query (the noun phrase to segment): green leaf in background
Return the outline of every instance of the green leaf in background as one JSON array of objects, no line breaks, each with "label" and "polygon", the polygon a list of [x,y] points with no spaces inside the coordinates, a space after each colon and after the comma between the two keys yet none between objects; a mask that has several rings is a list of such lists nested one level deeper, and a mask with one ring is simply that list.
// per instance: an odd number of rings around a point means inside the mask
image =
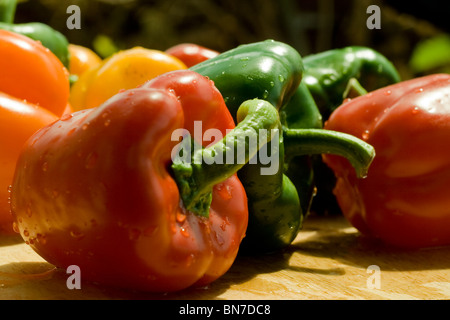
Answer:
[{"label": "green leaf in background", "polygon": [[445,69],[448,73],[450,69],[450,35],[445,33],[444,33],[418,43],[412,53],[409,65],[413,71],[418,73],[436,70],[437,69],[441,70]]},{"label": "green leaf in background", "polygon": [[120,50],[118,48],[110,37],[106,36],[107,35],[100,34],[95,37],[93,41],[93,48],[102,58],[106,58]]}]

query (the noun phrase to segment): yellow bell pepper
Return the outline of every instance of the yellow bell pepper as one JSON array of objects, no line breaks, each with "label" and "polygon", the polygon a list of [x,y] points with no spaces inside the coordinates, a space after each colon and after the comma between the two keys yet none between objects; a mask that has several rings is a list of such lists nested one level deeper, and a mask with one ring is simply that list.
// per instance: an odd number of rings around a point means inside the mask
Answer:
[{"label": "yellow bell pepper", "polygon": [[120,91],[135,88],[149,80],[164,73],[176,70],[187,69],[187,67],[182,61],[177,58],[158,50],[148,49],[141,47],[136,47],[121,51],[104,60],[99,64],[83,73],[73,85],[71,91],[70,102],[74,111],[91,108],[98,106]]},{"label": "yellow bell pepper", "polygon": [[70,55],[69,71],[71,75],[81,76],[84,72],[93,67],[100,64],[102,60],[95,52],[90,49],[86,47],[74,44],[69,44],[68,48]]}]

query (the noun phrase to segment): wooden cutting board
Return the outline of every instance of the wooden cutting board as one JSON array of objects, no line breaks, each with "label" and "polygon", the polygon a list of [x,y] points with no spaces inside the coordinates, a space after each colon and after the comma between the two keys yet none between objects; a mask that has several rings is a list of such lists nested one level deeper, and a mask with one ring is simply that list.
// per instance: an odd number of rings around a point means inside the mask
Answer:
[{"label": "wooden cutting board", "polygon": [[402,251],[387,248],[380,244],[364,238],[340,216],[317,217],[311,216],[306,221],[304,227],[293,244],[287,249],[276,254],[252,257],[239,256],[230,270],[222,277],[207,287],[187,290],[171,294],[149,294],[104,287],[94,284],[82,283],[81,289],[69,289],[66,284],[69,274],[64,270],[56,270],[39,256],[18,237],[0,237],[0,299],[69,299],[73,300],[86,299],[236,299],[267,300],[290,299],[303,300],[392,299],[396,300],[411,299],[450,299],[450,247],[411,251]]}]

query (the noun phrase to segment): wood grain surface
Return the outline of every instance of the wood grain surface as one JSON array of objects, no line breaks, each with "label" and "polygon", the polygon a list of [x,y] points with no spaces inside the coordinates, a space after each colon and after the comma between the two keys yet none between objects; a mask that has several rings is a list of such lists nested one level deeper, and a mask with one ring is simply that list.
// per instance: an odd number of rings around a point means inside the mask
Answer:
[{"label": "wood grain surface", "polygon": [[208,299],[293,300],[414,300],[445,300],[450,299],[450,248],[446,247],[422,250],[404,251],[385,247],[381,244],[363,237],[340,216],[317,217],[311,216],[306,221],[303,229],[289,248],[276,254],[261,256],[239,256],[229,271],[222,277],[207,287],[191,289],[171,294],[151,294],[104,287],[95,284],[82,282],[81,289],[68,289],[66,282],[69,276],[65,270],[58,270],[46,262],[18,237],[4,236],[0,238],[0,300],[19,299],[23,300],[36,299],[82,300],[89,299],[185,299],[204,300]]}]

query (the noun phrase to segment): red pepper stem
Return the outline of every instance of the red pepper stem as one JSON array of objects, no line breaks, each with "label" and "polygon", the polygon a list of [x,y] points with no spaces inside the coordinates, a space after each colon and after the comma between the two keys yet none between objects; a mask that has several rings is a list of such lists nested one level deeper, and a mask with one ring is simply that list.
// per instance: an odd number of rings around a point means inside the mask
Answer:
[{"label": "red pepper stem", "polygon": [[[181,152],[177,152],[173,158],[172,167],[175,179],[179,188],[181,198],[186,209],[198,215],[207,217],[212,199],[212,190],[215,185],[225,180],[233,175],[253,158],[263,146],[267,144],[276,134],[280,134],[281,127],[277,110],[268,101],[255,99],[245,101],[239,108],[237,114],[238,125],[221,140],[210,147],[204,148],[194,145],[189,136],[185,137],[182,143]],[[185,157],[190,153],[192,157]]]},{"label": "red pepper stem", "polygon": [[366,176],[370,165],[375,156],[375,150],[371,145],[352,135],[336,131],[321,129],[285,129],[283,133],[285,150],[285,154],[291,157],[303,155],[322,154],[333,154],[342,156],[348,159],[354,168],[358,177],[362,178]]}]

